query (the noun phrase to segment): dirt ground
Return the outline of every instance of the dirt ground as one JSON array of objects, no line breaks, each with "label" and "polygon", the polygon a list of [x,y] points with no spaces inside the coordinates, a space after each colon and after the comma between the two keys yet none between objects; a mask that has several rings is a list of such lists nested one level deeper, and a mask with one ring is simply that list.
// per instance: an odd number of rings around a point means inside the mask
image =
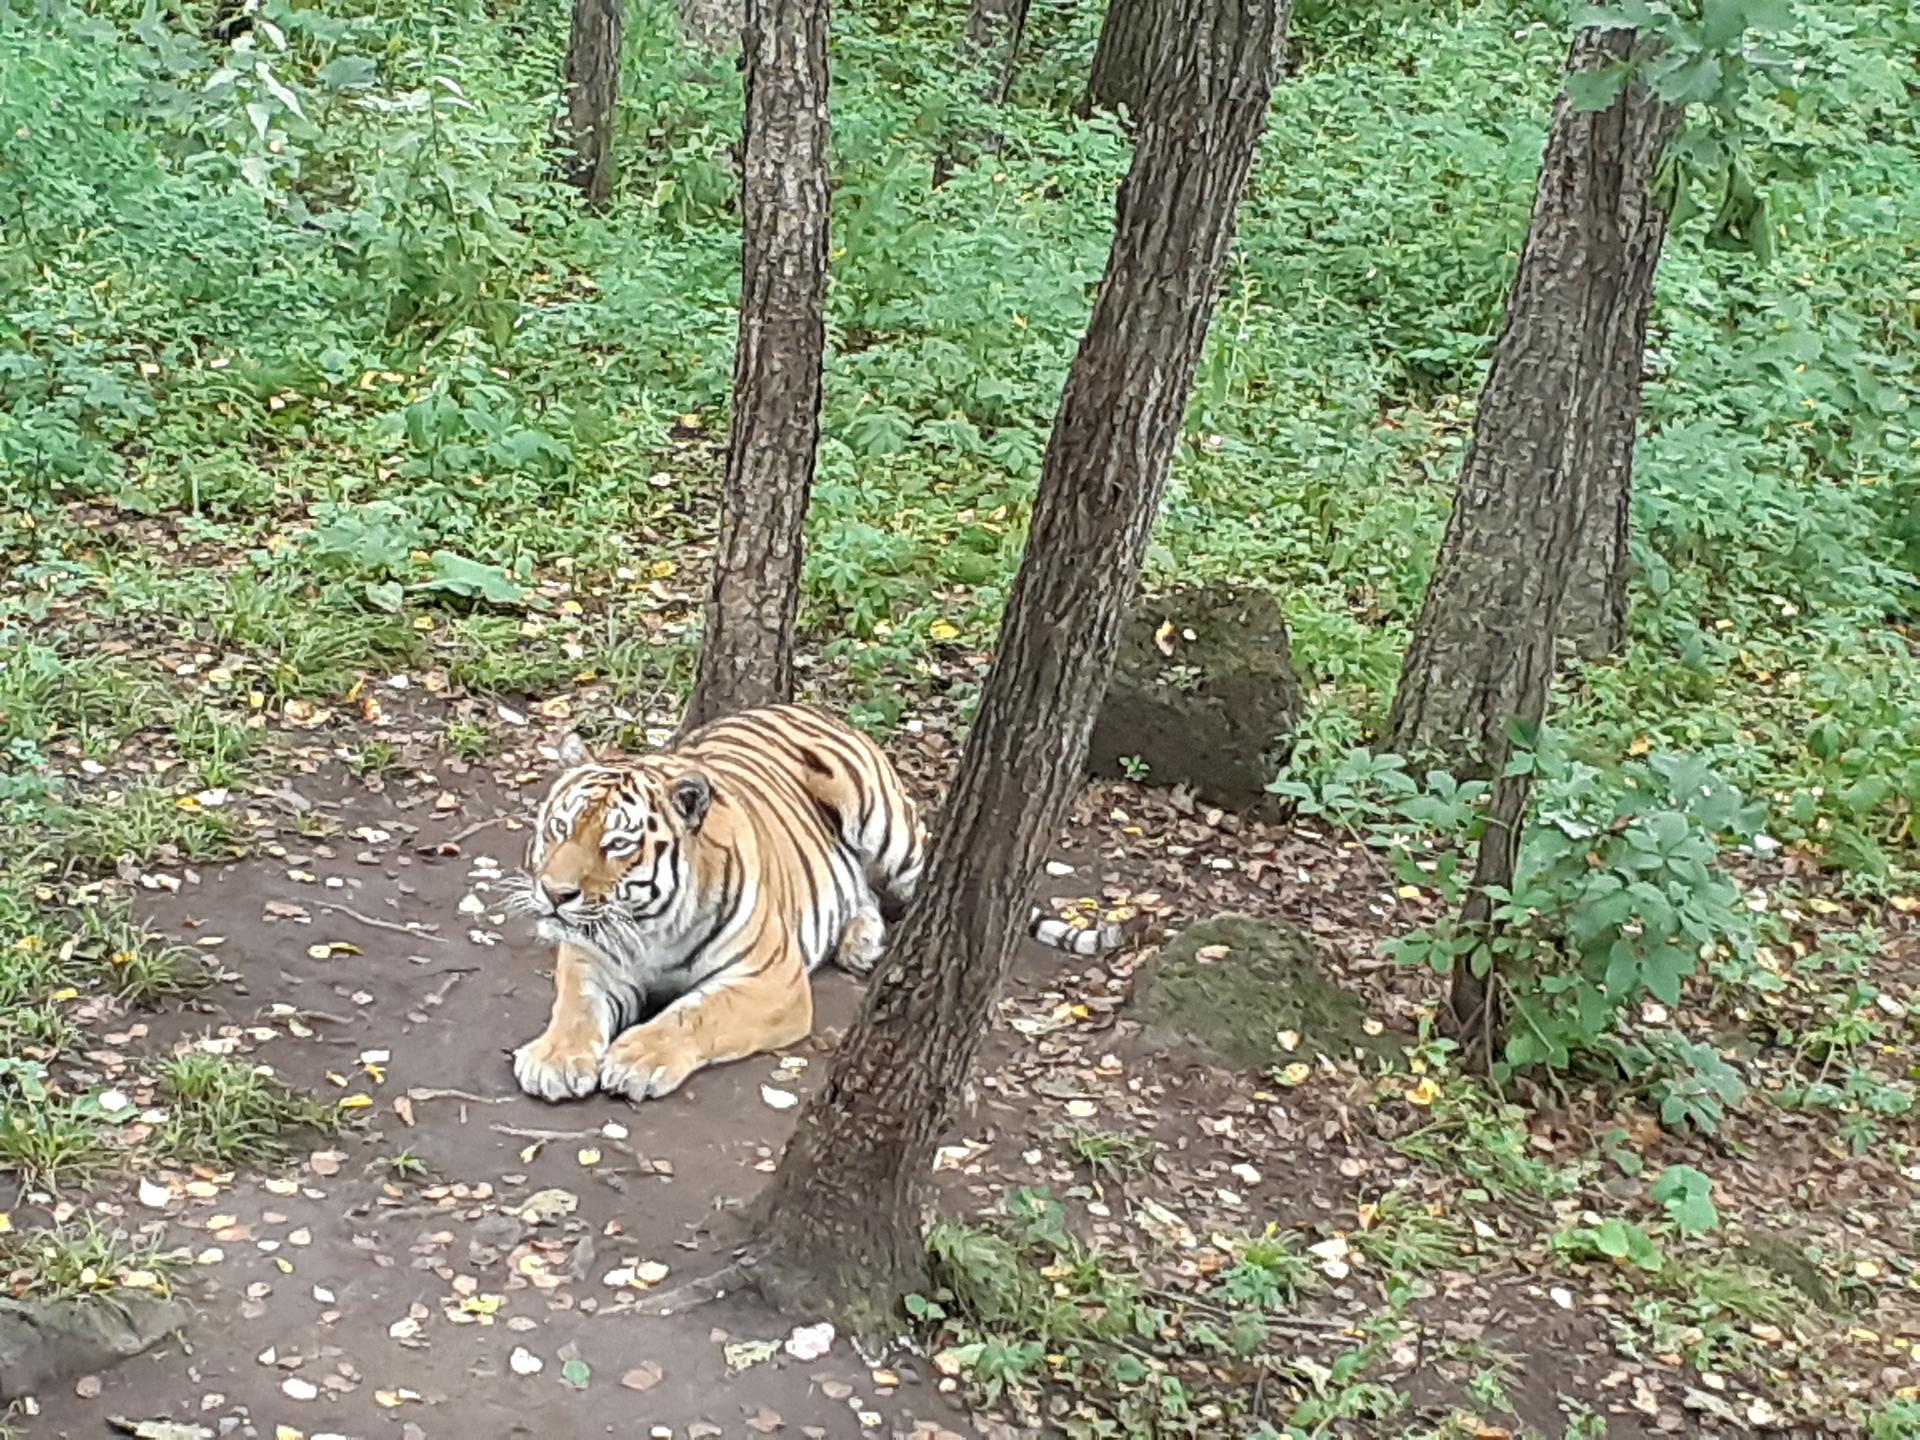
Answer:
[{"label": "dirt ground", "polygon": [[[485,798],[441,817],[404,812],[359,794],[325,803],[360,837],[206,870],[152,907],[155,928],[211,952],[237,978],[206,1004],[150,1022],[138,1043],[157,1048],[193,1040],[236,1052],[322,1094],[367,1094],[365,1121],[283,1177],[216,1179],[208,1198],[176,1201],[166,1216],[168,1239],[197,1253],[185,1288],[198,1316],[183,1340],[42,1401],[32,1436],[99,1437],[111,1416],[199,1423],[222,1435],[466,1437],[629,1435],[938,1435],[947,1424],[972,1429],[917,1365],[869,1368],[842,1338],[811,1361],[727,1348],[786,1340],[793,1326],[741,1303],[717,1302],[680,1317],[634,1316],[643,1276],[675,1274],[697,1259],[706,1223],[754,1194],[784,1142],[798,1097],[822,1076],[821,1054],[857,1004],[858,989],[838,974],[820,977],[821,1021],[813,1041],[795,1051],[701,1073],[674,1096],[638,1109],[608,1097],[549,1107],[514,1088],[508,1052],[542,1026],[549,992],[538,945],[472,909],[497,903],[497,869],[516,865],[520,841],[502,824],[475,831],[444,855],[419,853],[490,815]],[[426,1167],[424,1179],[404,1180],[388,1162],[405,1151]],[[538,1224],[515,1213],[543,1191],[548,1212]]]},{"label": "dirt ground", "polygon": [[[108,1017],[101,1044],[156,1055],[197,1044],[268,1065],[294,1085],[352,1105],[353,1126],[279,1174],[174,1174],[161,1212],[122,1192],[91,1197],[88,1214],[189,1254],[175,1280],[197,1317],[175,1343],[42,1396],[20,1433],[69,1440],[107,1435],[114,1416],[280,1440],[632,1436],[994,1437],[1061,1433],[1043,1415],[969,1411],[929,1358],[902,1351],[864,1358],[841,1336],[813,1355],[799,1326],[731,1298],[662,1318],[635,1313],[649,1294],[706,1271],[724,1245],[712,1225],[751,1198],[773,1170],[801,1097],[818,1082],[860,991],[838,972],[820,975],[816,1035],[794,1050],[700,1073],[675,1095],[637,1108],[605,1097],[551,1107],[517,1093],[508,1056],[543,1025],[549,995],[544,947],[499,916],[543,772],[527,755],[489,769],[442,766],[370,786],[315,759],[249,799],[254,858],[217,867],[159,866],[130,878],[155,929],[208,955],[227,979],[186,1009]],[[1336,978],[1397,1043],[1409,1043],[1427,981],[1380,955],[1379,939],[1419,913],[1363,850],[1303,826],[1266,826],[1195,806],[1191,797],[1119,783],[1086,791],[1039,888],[1049,904],[1091,895],[1132,904],[1149,923],[1128,952],[1094,962],[1026,946],[935,1173],[939,1204],[954,1217],[994,1217],[1020,1186],[1046,1186],[1083,1240],[1179,1296],[1205,1293],[1238,1237],[1276,1225],[1314,1246],[1315,1281],[1280,1325],[1288,1370],[1270,1383],[1274,1412],[1311,1400],[1326,1366],[1372,1342],[1367,1381],[1399,1393],[1393,1419],[1338,1424],[1329,1435],[1562,1436],[1581,1414],[1605,1418],[1607,1436],[1856,1433],[1763,1425],[1758,1374],[1703,1374],[1682,1354],[1640,1350],[1618,1333],[1627,1305],[1604,1268],[1557,1266],[1536,1237],[1589,1209],[1631,1202],[1643,1185],[1595,1178],[1549,1213],[1410,1159],[1400,1142],[1437,1123],[1402,1072],[1316,1058],[1303,1084],[1259,1070],[1231,1073],[1152,1044],[1127,1015],[1133,969],[1179,926],[1224,909],[1285,918],[1313,936]],[[1711,1154],[1586,1094],[1541,1099],[1522,1134],[1530,1156],[1557,1165],[1590,1153],[1596,1130],[1618,1121],[1638,1127],[1651,1164],[1763,1154],[1797,1224],[1884,1267],[1897,1265],[1900,1240],[1872,1219],[1871,1192],[1895,1184],[1881,1161],[1854,1161],[1839,1188],[1808,1189],[1831,1162],[1756,1124]],[[1402,1264],[1364,1253],[1390,1195],[1451,1222],[1440,1254]],[[1797,1348],[1780,1352],[1769,1393],[1868,1384]],[[1126,1173],[1101,1173],[1073,1149],[1088,1131],[1142,1138],[1150,1157]],[[903,760],[930,796],[952,751],[929,730]],[[1843,1352],[1861,1376],[1904,1385],[1905,1350]],[[1493,1373],[1504,1391],[1500,1422],[1460,1431],[1458,1416],[1489,1413],[1472,1382]],[[1890,1344],[1906,1332],[1897,1295],[1860,1314]],[[1754,1236],[1778,1221],[1759,1207],[1740,1216]],[[1391,1336],[1373,1328],[1397,1304]]]}]

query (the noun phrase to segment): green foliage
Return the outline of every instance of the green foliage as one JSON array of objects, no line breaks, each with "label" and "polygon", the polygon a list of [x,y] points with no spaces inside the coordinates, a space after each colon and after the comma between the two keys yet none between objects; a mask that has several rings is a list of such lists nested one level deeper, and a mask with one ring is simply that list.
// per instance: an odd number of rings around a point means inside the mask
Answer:
[{"label": "green foliage", "polygon": [[[1288,1236],[1274,1229],[1233,1246],[1233,1259],[1206,1296],[1151,1290],[1142,1277],[1069,1233],[1063,1208],[1046,1191],[1028,1188],[1009,1197],[1007,1222],[993,1228],[939,1223],[930,1230],[926,1247],[935,1290],[907,1298],[908,1314],[935,1334],[940,1364],[961,1371],[981,1398],[1031,1408],[1041,1387],[1065,1387],[1094,1404],[1110,1428],[1073,1428],[1076,1436],[1196,1436],[1207,1433],[1207,1417],[1240,1413],[1250,1392],[1230,1381],[1273,1340],[1267,1319],[1307,1285],[1313,1269]],[[1227,1384],[1197,1389],[1211,1374]]]},{"label": "green foliage", "polygon": [[1479,975],[1497,974],[1515,1011],[1503,1058],[1507,1067],[1567,1066],[1575,1053],[1609,1046],[1617,1015],[1644,997],[1672,1007],[1703,958],[1748,946],[1752,922],[1720,860],[1722,841],[1754,835],[1762,813],[1698,757],[1659,752],[1604,770],[1569,757],[1549,736],[1540,748],[1517,755],[1512,766],[1536,777],[1535,809],[1523,837],[1513,887],[1495,892],[1491,933],[1463,930],[1453,916],[1415,931],[1393,946],[1398,958],[1443,972],[1466,963]]},{"label": "green foliage", "polygon": [[1720,1217],[1712,1199],[1712,1182],[1704,1173],[1690,1166],[1674,1165],[1664,1169],[1652,1186],[1652,1198],[1663,1206],[1681,1235],[1694,1235],[1704,1233],[1718,1227]]},{"label": "green foliage", "polygon": [[168,1118],[159,1142],[164,1153],[179,1161],[227,1164],[267,1164],[283,1159],[303,1132],[325,1134],[340,1128],[340,1113],[296,1093],[269,1074],[216,1055],[190,1052],[174,1057],[161,1072],[161,1088],[168,1101]]}]

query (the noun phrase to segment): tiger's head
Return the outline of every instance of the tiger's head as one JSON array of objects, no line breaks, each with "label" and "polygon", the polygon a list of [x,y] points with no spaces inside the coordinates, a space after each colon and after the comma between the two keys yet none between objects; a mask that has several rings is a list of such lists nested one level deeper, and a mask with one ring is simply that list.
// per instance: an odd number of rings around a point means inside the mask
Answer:
[{"label": "tiger's head", "polygon": [[710,781],[685,761],[666,753],[615,763],[597,763],[582,740],[570,733],[559,747],[562,769],[541,806],[528,850],[526,881],[516,907],[534,916],[540,937],[552,943],[570,942],[607,950],[672,917],[693,888],[692,843],[706,821],[715,798]]}]

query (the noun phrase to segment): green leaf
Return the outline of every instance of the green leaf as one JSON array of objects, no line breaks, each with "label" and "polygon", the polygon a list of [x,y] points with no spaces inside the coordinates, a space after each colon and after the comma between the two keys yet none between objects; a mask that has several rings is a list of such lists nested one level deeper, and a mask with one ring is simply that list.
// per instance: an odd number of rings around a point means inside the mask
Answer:
[{"label": "green leaf", "polygon": [[373,84],[378,69],[374,59],[361,56],[344,55],[334,58],[316,72],[316,79],[330,89],[339,90],[366,88]]},{"label": "green leaf", "polygon": [[520,604],[529,592],[501,567],[480,562],[452,551],[435,550],[430,557],[435,575],[418,588],[439,591],[500,606],[514,606]]},{"label": "green leaf", "polygon": [[1631,72],[1625,63],[1617,63],[1572,73],[1567,76],[1564,90],[1575,109],[1591,112],[1605,110],[1617,102],[1625,91]]},{"label": "green leaf", "polygon": [[585,1361],[576,1358],[566,1362],[562,1368],[561,1377],[564,1383],[577,1390],[587,1389],[591,1375],[591,1369]]},{"label": "green leaf", "polygon": [[1719,96],[1725,82],[1724,66],[1718,55],[1701,51],[1690,53],[1672,52],[1646,69],[1648,84],[1661,99],[1681,105],[1712,100]]},{"label": "green leaf", "polygon": [[1712,1199],[1712,1183],[1710,1178],[1698,1169],[1685,1165],[1673,1165],[1665,1168],[1653,1184],[1652,1195],[1665,1209],[1683,1235],[1702,1234],[1717,1228],[1720,1218]]}]

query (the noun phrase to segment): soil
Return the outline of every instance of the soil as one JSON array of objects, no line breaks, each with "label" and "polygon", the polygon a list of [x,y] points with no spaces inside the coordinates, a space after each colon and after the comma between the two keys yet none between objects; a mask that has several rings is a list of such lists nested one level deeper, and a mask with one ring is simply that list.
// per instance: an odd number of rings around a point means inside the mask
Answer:
[{"label": "soil", "polygon": [[[779,1355],[730,1371],[728,1343],[786,1340],[794,1326],[745,1303],[721,1300],[673,1317],[632,1315],[640,1290],[603,1284],[606,1274],[654,1261],[673,1277],[698,1265],[705,1226],[764,1183],[796,1112],[771,1105],[762,1090],[804,1095],[859,998],[841,975],[819,976],[820,1025],[799,1049],[698,1074],[677,1094],[639,1109],[605,1096],[553,1107],[516,1091],[508,1053],[543,1024],[549,991],[538,945],[459,909],[485,856],[512,870],[520,843],[503,824],[478,833],[444,856],[416,853],[473,823],[472,807],[425,820],[360,796],[323,803],[366,838],[209,869],[152,907],[154,928],[189,943],[222,937],[213,953],[238,978],[210,1003],[148,1024],[145,1043],[162,1049],[197,1036],[237,1050],[302,1087],[373,1096],[364,1124],[315,1150],[284,1177],[242,1178],[169,1214],[169,1238],[200,1254],[181,1289],[195,1313],[185,1337],[76,1388],[43,1396],[31,1436],[102,1436],[109,1415],[199,1423],[221,1434],[466,1437],[634,1435],[665,1425],[677,1436],[939,1434],[947,1424],[973,1429],[912,1360],[891,1362],[881,1382],[840,1337],[816,1360]],[[578,1199],[572,1215],[534,1226],[511,1213],[531,1196],[556,1189]],[[425,1162],[426,1180],[397,1179],[386,1162],[404,1150]],[[582,1389],[563,1379],[563,1351],[590,1369]],[[372,926],[327,903],[396,927],[418,916],[418,936]],[[543,1361],[538,1374],[515,1373],[516,1348]],[[330,942],[350,942],[360,953],[309,954]]]}]

